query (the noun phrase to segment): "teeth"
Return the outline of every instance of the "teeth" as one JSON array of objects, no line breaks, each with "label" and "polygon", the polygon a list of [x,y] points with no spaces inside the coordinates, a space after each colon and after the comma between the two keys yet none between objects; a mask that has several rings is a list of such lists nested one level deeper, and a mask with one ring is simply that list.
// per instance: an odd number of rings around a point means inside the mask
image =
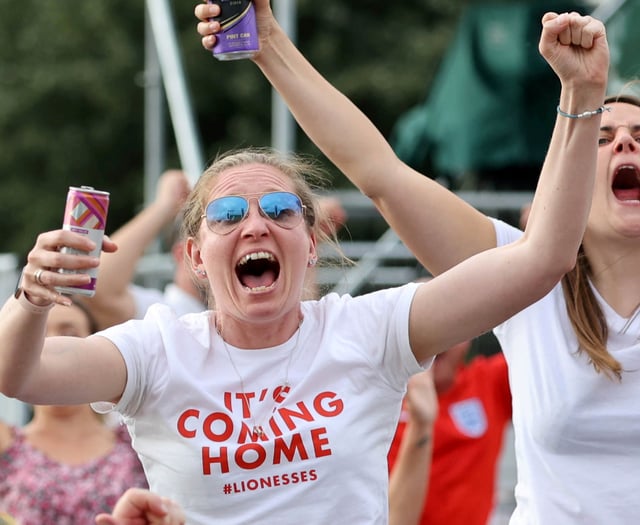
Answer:
[{"label": "teeth", "polygon": [[246,264],[249,260],[258,260],[263,259],[272,261],[276,259],[274,259],[273,255],[267,252],[256,252],[245,255],[240,261],[239,264],[240,265]]},{"label": "teeth", "polygon": [[617,168],[616,172],[619,172],[623,170],[629,170],[633,171],[636,175],[639,175],[640,171],[639,173],[638,167],[632,164],[628,164],[626,165],[622,165]]},{"label": "teeth", "polygon": [[259,292],[267,290],[273,287],[273,285],[269,286],[266,286],[262,285],[264,286],[252,287],[254,288],[244,287],[253,292]]}]

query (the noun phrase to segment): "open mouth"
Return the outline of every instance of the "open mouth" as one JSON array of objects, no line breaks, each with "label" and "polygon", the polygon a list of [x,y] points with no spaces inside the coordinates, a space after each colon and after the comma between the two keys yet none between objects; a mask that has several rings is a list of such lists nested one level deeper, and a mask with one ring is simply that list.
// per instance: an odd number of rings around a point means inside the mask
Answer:
[{"label": "open mouth", "polygon": [[261,251],[248,254],[241,258],[235,269],[237,277],[243,286],[251,291],[265,291],[273,287],[279,276],[280,268],[280,264],[272,253]]},{"label": "open mouth", "polygon": [[640,173],[637,166],[629,164],[630,165],[623,165],[618,167],[615,173],[612,188],[614,194],[617,199],[621,201],[640,201]]}]

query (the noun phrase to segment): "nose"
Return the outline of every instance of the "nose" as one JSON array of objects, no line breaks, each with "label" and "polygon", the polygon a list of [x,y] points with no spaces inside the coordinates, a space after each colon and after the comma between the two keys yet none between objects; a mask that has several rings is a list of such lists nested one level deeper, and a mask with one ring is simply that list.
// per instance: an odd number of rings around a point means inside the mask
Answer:
[{"label": "nose", "polygon": [[246,217],[241,223],[242,235],[246,237],[258,237],[266,235],[269,231],[267,223],[270,220],[264,216],[259,207],[257,199],[249,199],[249,209]]},{"label": "nose", "polygon": [[617,153],[630,153],[637,152],[639,145],[631,134],[629,129],[625,127],[620,127],[616,134],[616,140],[614,150]]}]

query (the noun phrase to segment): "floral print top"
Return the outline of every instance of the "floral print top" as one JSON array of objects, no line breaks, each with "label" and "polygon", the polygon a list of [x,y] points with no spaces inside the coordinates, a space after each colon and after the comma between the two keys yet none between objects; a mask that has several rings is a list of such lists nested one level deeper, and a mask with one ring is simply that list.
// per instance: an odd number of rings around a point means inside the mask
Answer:
[{"label": "floral print top", "polygon": [[28,444],[20,427],[12,428],[13,441],[6,451],[0,454],[0,524],[35,525],[90,525],[95,523],[95,516],[102,512],[110,512],[119,497],[130,487],[147,487],[145,475],[137,456],[131,447],[129,436],[124,425],[115,429],[117,437],[115,446],[108,454],[82,465],[67,465],[56,462]]}]

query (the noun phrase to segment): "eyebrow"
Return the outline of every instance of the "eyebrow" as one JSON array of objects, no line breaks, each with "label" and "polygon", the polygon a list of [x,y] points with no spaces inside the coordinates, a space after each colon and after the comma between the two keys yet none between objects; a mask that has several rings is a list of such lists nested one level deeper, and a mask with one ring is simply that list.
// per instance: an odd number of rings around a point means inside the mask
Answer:
[{"label": "eyebrow", "polygon": [[616,126],[601,126],[600,131],[607,132],[613,132],[617,130],[618,128],[623,127],[627,127],[631,133],[634,133],[640,131],[640,124],[638,124],[630,126],[623,124]]}]

